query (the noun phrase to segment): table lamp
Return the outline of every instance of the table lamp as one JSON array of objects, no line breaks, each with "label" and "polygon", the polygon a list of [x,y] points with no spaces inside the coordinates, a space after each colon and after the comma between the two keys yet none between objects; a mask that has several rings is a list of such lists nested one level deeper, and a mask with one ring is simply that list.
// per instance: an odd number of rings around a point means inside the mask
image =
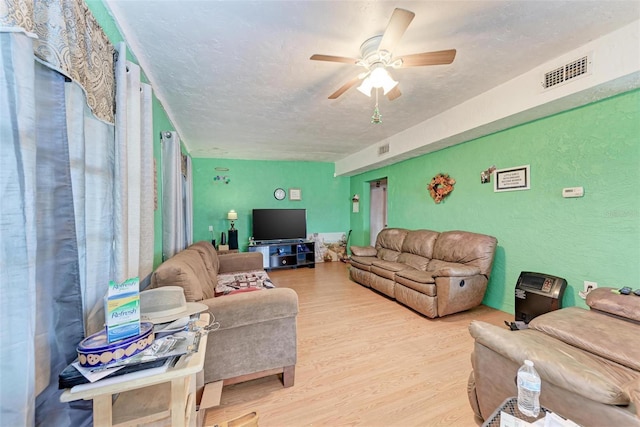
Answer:
[{"label": "table lamp", "polygon": [[230,210],[227,215],[227,219],[231,221],[230,228],[228,231],[228,242],[230,250],[238,249],[238,232],[235,228],[234,223],[238,218],[238,213],[234,210]]}]

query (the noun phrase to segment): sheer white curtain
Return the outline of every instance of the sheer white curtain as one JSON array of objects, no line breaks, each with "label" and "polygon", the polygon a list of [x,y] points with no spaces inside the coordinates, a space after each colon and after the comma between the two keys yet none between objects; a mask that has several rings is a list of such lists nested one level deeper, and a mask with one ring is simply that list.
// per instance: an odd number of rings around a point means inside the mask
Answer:
[{"label": "sheer white curtain", "polygon": [[185,190],[184,201],[185,217],[184,221],[185,225],[186,245],[187,247],[193,243],[193,207],[192,203],[193,197],[192,166],[192,161],[191,157],[187,155],[186,158],[185,172],[183,175],[183,179]]},{"label": "sheer white curtain", "polygon": [[103,323],[98,320],[96,325],[91,325],[87,314],[97,304],[101,305],[107,278],[111,277],[111,254],[113,243],[113,186],[114,164],[114,126],[96,119],[88,108],[83,90],[76,83],[66,83],[67,126],[69,138],[69,150],[77,240],[78,246],[80,277],[83,299],[84,322],[87,332],[91,333],[101,328]]},{"label": "sheer white curtain", "polygon": [[149,194],[153,181],[152,95],[150,86],[140,83],[140,67],[126,60],[126,46],[121,42],[118,47],[118,56],[116,65],[116,149],[114,207],[115,256],[113,268],[113,279],[119,281],[134,277],[142,278],[151,273],[153,266],[153,195]]},{"label": "sheer white curtain", "polygon": [[192,206],[192,195],[191,166],[190,157],[186,158],[185,174],[183,172],[180,139],[177,133],[168,131],[162,133],[162,208],[163,228],[162,232],[163,240],[163,259],[167,259],[188,246],[192,241]]},{"label": "sheer white curtain", "polygon": [[142,190],[140,200],[140,216],[139,275],[141,279],[151,274],[153,270],[154,252],[154,233],[155,229],[154,218],[154,185],[155,181],[154,168],[153,145],[153,136],[152,89],[150,85],[141,83],[141,153],[139,169],[141,174],[140,183]]}]

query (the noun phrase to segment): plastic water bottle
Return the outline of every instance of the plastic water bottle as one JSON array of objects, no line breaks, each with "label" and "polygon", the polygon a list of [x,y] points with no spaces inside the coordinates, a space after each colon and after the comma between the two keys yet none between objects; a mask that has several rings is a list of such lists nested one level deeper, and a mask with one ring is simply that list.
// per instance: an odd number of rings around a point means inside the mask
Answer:
[{"label": "plastic water bottle", "polygon": [[518,396],[517,400],[518,408],[522,414],[531,417],[537,417],[540,411],[539,398],[541,387],[541,379],[534,367],[533,361],[525,360],[523,365],[519,368],[517,375]]}]

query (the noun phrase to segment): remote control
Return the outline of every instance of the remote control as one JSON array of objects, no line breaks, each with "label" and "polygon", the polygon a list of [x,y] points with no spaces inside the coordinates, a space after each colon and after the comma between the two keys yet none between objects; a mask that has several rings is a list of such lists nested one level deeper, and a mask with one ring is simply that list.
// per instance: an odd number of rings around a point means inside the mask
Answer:
[{"label": "remote control", "polygon": [[640,288],[633,291],[633,292],[636,296],[640,296]]},{"label": "remote control", "polygon": [[630,287],[626,286],[619,290],[620,294],[625,295],[629,295],[632,291],[632,289]]}]

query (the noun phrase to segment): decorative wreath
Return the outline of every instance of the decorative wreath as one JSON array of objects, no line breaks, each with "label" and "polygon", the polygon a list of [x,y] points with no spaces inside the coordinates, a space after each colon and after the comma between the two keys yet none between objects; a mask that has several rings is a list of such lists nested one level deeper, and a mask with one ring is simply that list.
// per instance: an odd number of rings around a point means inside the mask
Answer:
[{"label": "decorative wreath", "polygon": [[456,181],[447,174],[440,173],[432,178],[431,183],[426,187],[429,191],[430,195],[434,200],[436,204],[438,204],[453,191]]}]

